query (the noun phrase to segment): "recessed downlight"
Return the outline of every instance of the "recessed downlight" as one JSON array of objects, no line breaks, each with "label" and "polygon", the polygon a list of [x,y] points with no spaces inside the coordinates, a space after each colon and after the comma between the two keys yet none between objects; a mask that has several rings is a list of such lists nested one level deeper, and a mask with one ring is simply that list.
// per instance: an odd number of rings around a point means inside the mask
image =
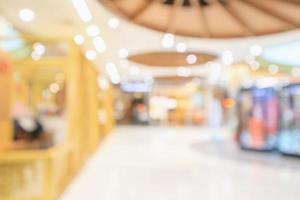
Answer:
[{"label": "recessed downlight", "polygon": [[72,0],[73,5],[77,13],[83,22],[87,22],[86,23],[91,21],[92,20],[92,16],[90,11],[87,5],[85,0]]},{"label": "recessed downlight", "polygon": [[84,36],[83,36],[79,34],[75,35],[73,39],[74,39],[74,42],[78,45],[82,45],[83,44],[85,40]]},{"label": "recessed downlight", "polygon": [[119,19],[117,17],[113,17],[108,20],[108,25],[110,28],[115,29],[119,27],[120,23]]},{"label": "recessed downlight", "polygon": [[86,29],[87,34],[92,37],[94,37],[100,34],[100,28],[96,25],[89,25]]},{"label": "recessed downlight", "polygon": [[33,10],[29,9],[22,9],[21,11],[20,9],[19,15],[20,19],[25,22],[29,22],[33,21],[35,17],[35,12],[34,14]]},{"label": "recessed downlight", "polygon": [[97,55],[96,51],[92,50],[88,50],[85,54],[86,58],[89,60],[95,60],[97,56]]},{"label": "recessed downlight", "polygon": [[197,62],[197,58],[196,55],[192,54],[189,54],[186,59],[187,63],[190,64],[195,64]]},{"label": "recessed downlight", "polygon": [[170,33],[167,33],[163,36],[162,41],[162,46],[165,48],[172,48],[174,45],[175,40],[175,36],[174,35]]}]

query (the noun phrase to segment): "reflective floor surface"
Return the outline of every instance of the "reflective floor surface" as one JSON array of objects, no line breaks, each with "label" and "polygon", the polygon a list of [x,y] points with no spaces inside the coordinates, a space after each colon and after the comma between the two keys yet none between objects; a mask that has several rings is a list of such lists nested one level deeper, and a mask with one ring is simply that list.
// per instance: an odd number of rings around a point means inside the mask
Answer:
[{"label": "reflective floor surface", "polygon": [[130,126],[116,128],[113,133],[108,137],[62,196],[60,200],[80,200],[84,199],[97,200],[224,200],[300,200],[300,159],[292,158],[286,158],[276,155],[271,155],[249,152],[243,152],[237,148],[230,136],[230,132],[225,130],[220,131],[221,139],[213,140],[208,128],[190,127],[141,127]]}]

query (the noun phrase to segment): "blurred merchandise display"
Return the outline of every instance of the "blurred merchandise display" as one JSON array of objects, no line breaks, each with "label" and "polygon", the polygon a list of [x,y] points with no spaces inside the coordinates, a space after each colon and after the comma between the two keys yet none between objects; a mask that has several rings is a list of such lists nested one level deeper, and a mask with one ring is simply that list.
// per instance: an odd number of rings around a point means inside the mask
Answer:
[{"label": "blurred merchandise display", "polygon": [[282,88],[279,91],[272,87],[261,88],[257,87],[245,88],[241,89],[238,96],[238,115],[239,119],[238,134],[238,141],[242,149],[265,151],[277,150],[282,153],[288,155],[300,156],[300,84],[291,84]]},{"label": "blurred merchandise display", "polygon": [[281,96],[281,112],[282,110],[281,119],[281,127],[280,136],[278,140],[278,149],[281,153],[292,155],[296,155],[300,156],[300,84],[293,84],[287,86],[282,89]]},{"label": "blurred merchandise display", "polygon": [[139,94],[135,94],[132,100],[131,101],[131,106],[130,111],[131,109],[131,114],[132,122],[135,124],[148,124],[149,121],[148,116],[148,112],[147,97],[143,95]]},{"label": "blurred merchandise display", "polygon": [[239,140],[241,147],[246,149],[261,150],[272,150],[276,148],[276,140],[278,135],[279,129],[278,125],[279,109],[279,98],[277,93],[275,89],[270,87],[266,88],[262,88],[252,87],[254,88],[241,89],[239,96],[239,129]]},{"label": "blurred merchandise display", "polygon": [[119,88],[115,88],[114,100],[115,120],[116,118],[118,124],[129,125],[127,124],[147,125],[149,122],[148,93],[142,92],[133,92],[125,90],[122,89],[124,88],[117,89]]}]

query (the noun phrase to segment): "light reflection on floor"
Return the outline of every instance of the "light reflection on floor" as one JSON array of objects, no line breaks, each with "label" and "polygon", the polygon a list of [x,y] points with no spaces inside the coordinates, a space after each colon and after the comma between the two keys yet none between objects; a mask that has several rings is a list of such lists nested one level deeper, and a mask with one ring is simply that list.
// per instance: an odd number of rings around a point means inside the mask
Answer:
[{"label": "light reflection on floor", "polygon": [[[224,153],[221,146],[211,141],[211,135],[209,129],[205,128],[187,127],[118,127],[114,132],[103,144],[84,168],[62,197],[61,200],[80,200],[84,199],[95,200],[195,200],[203,199],[208,200],[286,200],[300,200],[300,160],[292,160],[292,168],[276,164],[280,161],[284,162],[288,160],[276,157],[276,161],[274,166],[268,162],[266,165],[259,160],[253,160],[253,154],[249,157],[249,153],[237,152],[238,156],[230,155],[234,146],[228,151],[225,146]],[[225,143],[232,145],[228,132],[223,130],[221,134],[225,139]],[[204,146],[212,144],[210,147]]]}]

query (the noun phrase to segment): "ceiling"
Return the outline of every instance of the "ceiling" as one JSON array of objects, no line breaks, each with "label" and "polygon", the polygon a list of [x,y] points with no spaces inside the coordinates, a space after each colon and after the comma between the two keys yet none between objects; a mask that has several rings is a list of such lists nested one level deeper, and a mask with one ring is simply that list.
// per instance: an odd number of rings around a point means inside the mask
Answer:
[{"label": "ceiling", "polygon": [[[250,46],[255,44],[265,47],[271,45],[283,44],[297,40],[300,40],[300,33],[299,29],[291,30],[295,26],[283,26],[289,31],[282,33],[256,37],[252,36],[245,38],[217,39],[194,37],[175,35],[174,40],[174,46],[165,49],[162,45],[162,40],[164,33],[132,23],[125,18],[120,17],[123,13],[115,13],[110,11],[97,0],[86,0],[93,17],[92,21],[85,23],[81,21],[72,4],[71,0],[45,0],[41,1],[33,0],[0,0],[0,12],[3,17],[10,22],[20,30],[26,33],[36,35],[42,37],[69,38],[79,33],[85,36],[85,42],[82,46],[82,51],[94,50],[93,38],[86,35],[86,27],[91,24],[96,25],[100,27],[100,36],[104,39],[108,51],[98,54],[95,63],[101,68],[105,66],[108,62],[113,62],[117,67],[120,74],[125,77],[142,77],[141,74],[150,74],[154,76],[177,76],[176,68],[166,68],[162,66],[158,66],[155,68],[142,64],[138,64],[119,57],[118,53],[121,48],[125,48],[129,51],[129,56],[152,52],[176,52],[176,44],[181,43],[186,44],[187,52],[203,53],[221,56],[224,51],[231,51],[235,62],[242,60],[249,51]],[[25,23],[20,20],[18,15],[19,11],[24,8],[31,8],[35,13],[35,20],[29,23]],[[209,65],[203,65],[199,64],[191,69],[191,73],[195,76],[204,76],[211,72],[209,70]],[[115,29],[110,28],[107,24],[110,18],[119,16],[120,25]],[[133,66],[140,69],[138,74],[132,75],[130,70]],[[264,0],[263,2],[275,1],[275,0]],[[117,1],[131,1],[129,0],[114,0]],[[184,9],[193,9],[189,7]],[[292,5],[297,5],[297,2]],[[276,0],[279,2],[283,0]],[[134,1],[139,2],[139,0]],[[172,5],[167,6],[172,7]]]},{"label": "ceiling", "polygon": [[[31,0],[0,0],[0,11],[1,15],[21,31],[27,33],[32,34],[43,37],[66,37],[74,35],[74,34],[79,27],[80,23],[79,19],[70,1],[68,0],[64,1],[54,0],[45,0],[41,1]],[[20,20],[19,15],[19,11],[25,8],[29,8],[35,12],[35,18],[33,22],[29,23],[25,23]]]},{"label": "ceiling", "polygon": [[187,66],[187,60],[188,56],[191,56],[193,60],[195,58],[193,62],[188,64],[189,68],[191,66],[198,66],[214,60],[216,59],[216,56],[208,54],[193,52],[186,52],[182,53],[174,52],[150,52],[148,53],[133,55],[128,57],[128,60],[144,65],[151,67],[163,66],[166,67],[174,67]]},{"label": "ceiling", "polygon": [[267,34],[281,32],[294,29],[300,27],[300,0],[99,0],[105,5],[113,11],[118,14],[125,17],[130,21],[159,31],[181,35],[195,37],[221,38],[242,37]]}]

